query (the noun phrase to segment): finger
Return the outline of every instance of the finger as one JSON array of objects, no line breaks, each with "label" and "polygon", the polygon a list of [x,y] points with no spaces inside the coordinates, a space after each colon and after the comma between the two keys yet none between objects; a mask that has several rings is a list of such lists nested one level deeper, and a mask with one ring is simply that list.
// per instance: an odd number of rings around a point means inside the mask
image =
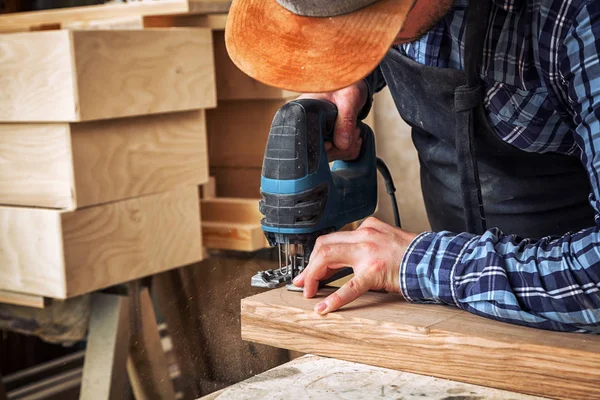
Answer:
[{"label": "finger", "polygon": [[319,281],[323,279],[327,271],[355,265],[361,259],[364,254],[364,246],[359,243],[334,243],[332,244],[320,245],[315,248],[312,253],[310,259],[304,279],[304,295],[308,298],[312,297],[318,292]]},{"label": "finger", "polygon": [[[301,287],[301,288],[305,286],[305,273],[306,269],[302,273],[295,277],[293,281],[293,285],[297,287]],[[329,267],[327,272],[320,280],[324,280],[328,279],[332,276],[342,268],[345,266],[334,266],[330,268]]]},{"label": "finger", "polygon": [[314,309],[318,314],[323,315],[337,310],[355,300],[370,289],[371,283],[369,279],[364,275],[358,275],[360,276],[355,276],[334,293],[329,296],[322,302],[316,305]]},{"label": "finger", "polygon": [[356,231],[339,231],[320,236],[317,241],[315,246],[313,250],[318,250],[320,246],[338,243],[340,244],[347,243],[357,243],[361,241],[359,236],[357,235]]},{"label": "finger", "polygon": [[363,221],[357,229],[358,230],[370,228],[378,230],[383,230],[386,226],[390,226],[389,225],[378,219],[374,217],[368,217]]},{"label": "finger", "polygon": [[332,265],[330,269],[329,267],[322,269],[322,273],[318,275],[313,275],[309,274],[305,275],[303,283],[304,291],[303,289],[303,294],[305,298],[310,298],[314,297],[317,293],[319,288],[319,283],[320,281],[328,278],[334,274],[340,269],[344,267],[341,263],[336,265]]}]

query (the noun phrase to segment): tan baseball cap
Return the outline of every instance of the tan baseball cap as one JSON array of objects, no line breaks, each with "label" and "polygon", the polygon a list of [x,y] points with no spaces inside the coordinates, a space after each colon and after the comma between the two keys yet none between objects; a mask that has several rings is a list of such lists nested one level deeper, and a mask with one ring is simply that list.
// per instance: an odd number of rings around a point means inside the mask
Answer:
[{"label": "tan baseball cap", "polygon": [[297,92],[324,92],[336,90],[350,85],[365,77],[378,65],[389,49],[401,28],[415,0],[233,0],[228,17],[225,34],[227,50],[234,63],[248,75],[266,84]]}]

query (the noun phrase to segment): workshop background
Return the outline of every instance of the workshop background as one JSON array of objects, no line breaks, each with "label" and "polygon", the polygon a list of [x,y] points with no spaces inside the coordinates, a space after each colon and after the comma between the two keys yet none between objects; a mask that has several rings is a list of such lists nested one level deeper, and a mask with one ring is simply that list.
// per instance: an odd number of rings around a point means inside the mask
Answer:
[{"label": "workshop background", "polygon": [[[260,170],[269,127],[276,109],[297,95],[263,85],[242,74],[229,60],[224,47],[223,32],[229,1],[167,0],[102,3],[98,0],[0,0],[0,259],[0,399],[101,398],[118,392],[117,398],[195,398],[237,383],[299,356],[295,353],[240,340],[240,300],[260,291],[250,287],[250,277],[258,271],[273,268],[274,255],[263,238],[258,209]],[[406,229],[418,232],[428,229],[420,190],[418,161],[407,127],[400,119],[387,90],[376,96],[369,123],[375,131],[379,156],[386,160],[395,180],[400,211]],[[380,181],[380,203],[376,216],[388,222],[394,221],[386,192]]]}]

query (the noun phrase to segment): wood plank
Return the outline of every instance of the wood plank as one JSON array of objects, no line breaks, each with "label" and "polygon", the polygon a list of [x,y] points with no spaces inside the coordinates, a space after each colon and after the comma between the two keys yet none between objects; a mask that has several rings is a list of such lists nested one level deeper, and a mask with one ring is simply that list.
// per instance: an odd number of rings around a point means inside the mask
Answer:
[{"label": "wood plank", "polygon": [[209,166],[228,167],[262,167],[265,149],[268,136],[273,118],[278,109],[287,102],[283,100],[247,100],[245,101],[227,101],[219,102],[218,108],[207,111],[207,128],[209,151]]},{"label": "wood plank", "polygon": [[201,209],[203,222],[219,222],[228,223],[226,222],[245,224],[260,224],[263,217],[259,209],[259,203],[260,199],[221,198],[214,198],[212,199],[205,199],[201,200]]},{"label": "wood plank", "polygon": [[205,122],[205,115],[203,110],[184,112],[122,119],[91,122],[71,125],[73,162],[75,181],[76,206],[80,207],[170,190],[182,185],[195,186],[208,182],[208,167]]},{"label": "wood plank", "polygon": [[196,27],[209,28],[213,30],[224,30],[226,24],[227,14],[208,14],[204,15],[200,14],[187,14],[183,15],[150,16],[142,18],[144,27],[149,28],[181,27]]},{"label": "wood plank", "polygon": [[255,251],[269,246],[265,238],[260,222],[263,217],[258,208],[259,199],[216,198],[202,200],[201,204],[203,243],[204,247],[215,249],[243,251]]},{"label": "wood plank", "polygon": [[70,124],[0,124],[0,157],[3,161],[0,165],[0,204],[72,209],[170,190],[181,185],[198,185],[207,182],[208,174],[205,122],[204,110]]},{"label": "wood plank", "polygon": [[216,197],[216,181],[214,177],[209,177],[209,178],[208,182],[201,186],[200,189],[200,193],[201,199],[212,199]]},{"label": "wood plank", "polygon": [[10,304],[35,308],[42,309],[46,306],[46,303],[44,297],[21,293],[8,291],[4,290],[0,290],[0,303]]},{"label": "wood plank", "polygon": [[340,311],[321,318],[312,309],[331,289],[322,290],[315,299],[303,299],[302,294],[277,289],[242,300],[242,337],[246,340],[294,350],[372,365],[553,398],[587,399],[600,397],[600,337],[596,336],[549,332],[492,321],[446,306],[408,304],[399,295],[368,293]]},{"label": "wood plank", "polygon": [[182,385],[183,399],[194,399],[199,397],[201,393],[201,377],[208,369],[203,350],[205,343],[199,338],[200,330],[198,305],[193,296],[187,289],[186,285],[193,284],[192,266],[169,271],[153,276],[152,281],[152,293],[157,302],[157,306],[167,325],[167,330],[170,335],[174,352],[181,375],[180,381]]},{"label": "wood plank", "polygon": [[81,120],[87,120],[128,116],[212,107],[216,107],[216,101],[211,31],[207,29],[185,29],[163,30],[125,31],[73,31],[74,62],[77,73],[78,91]]},{"label": "wood plank", "polygon": [[189,13],[203,14],[208,13],[224,13],[228,12],[232,2],[231,0],[189,0]]},{"label": "wood plank", "polygon": [[222,197],[253,198],[261,198],[260,189],[261,175],[262,167],[245,168],[229,167],[218,167],[210,166],[210,175],[215,177],[217,196]]},{"label": "wood plank", "polygon": [[[71,46],[70,35],[68,31],[49,31],[47,32],[32,32],[0,36],[0,52],[2,59],[0,66],[0,74],[3,94],[0,98],[0,121],[4,122],[17,121],[26,121],[30,122],[56,120],[74,121],[78,119],[76,94],[73,89],[76,85],[74,68],[71,58]],[[3,15],[0,19],[7,19]]]},{"label": "wood plank", "polygon": [[210,249],[230,250],[251,252],[269,247],[260,224],[244,224],[211,222],[206,222],[202,221],[203,246]]},{"label": "wood plank", "polygon": [[61,29],[82,30],[100,30],[104,29],[119,30],[127,30],[144,29],[144,17],[140,15],[134,16],[123,16],[98,19],[82,20],[72,21],[61,24]]},{"label": "wood plank", "polygon": [[372,399],[393,400],[404,399],[451,400],[480,400],[484,399],[505,400],[545,400],[540,397],[536,397],[453,381],[350,362],[311,355],[306,355],[215,393],[201,398],[200,400],[231,400],[245,398],[249,392],[257,398],[286,399],[290,398],[313,399],[334,399],[355,400]]},{"label": "wood plank", "polygon": [[20,33],[0,36],[0,50],[5,57],[0,65],[0,76],[7,77],[3,81],[3,95],[0,99],[0,122],[74,122],[171,112],[212,107],[216,106],[216,98],[211,31],[207,29],[181,29],[164,30],[86,31],[52,31]]},{"label": "wood plank", "polygon": [[120,399],[127,398],[129,392],[127,381],[126,365],[130,330],[129,325],[129,299],[123,296],[103,294],[94,294],[92,298],[92,309],[89,326],[86,352],[84,363],[80,399]]},{"label": "wood plank", "polygon": [[71,211],[65,211],[8,207],[0,207],[0,231],[12,233],[0,236],[0,289],[9,290],[55,298],[72,297],[198,261],[202,259],[199,205],[197,186],[178,188],[172,191]]},{"label": "wood plank", "polygon": [[138,384],[132,385],[134,393],[136,399],[154,399],[175,400],[175,394],[172,382],[170,378],[167,360],[161,344],[157,322],[152,302],[147,287],[136,293],[130,293],[130,296],[136,296],[140,298],[132,301],[134,318],[133,328],[130,340],[129,353],[131,362],[128,363],[128,371],[137,377]]},{"label": "wood plank", "polygon": [[297,97],[298,93],[280,89],[266,85],[250,77],[240,70],[230,59],[225,46],[224,34],[224,30],[214,30],[213,34],[216,71],[216,79],[218,98],[220,101],[225,100],[238,100],[261,99],[265,100],[288,99]]},{"label": "wood plank", "polygon": [[155,0],[150,2],[143,1],[138,1],[122,3],[111,3],[98,5],[64,8],[49,10],[15,13],[0,15],[0,32],[5,31],[5,32],[29,30],[33,27],[39,27],[49,25],[57,25],[66,24],[78,21],[96,20],[108,18],[150,15],[157,15],[187,12],[189,9],[187,0]]},{"label": "wood plank", "polygon": [[69,125],[63,124],[0,124],[0,157],[2,161],[0,165],[0,204],[26,205],[55,208],[74,208],[74,182]]}]

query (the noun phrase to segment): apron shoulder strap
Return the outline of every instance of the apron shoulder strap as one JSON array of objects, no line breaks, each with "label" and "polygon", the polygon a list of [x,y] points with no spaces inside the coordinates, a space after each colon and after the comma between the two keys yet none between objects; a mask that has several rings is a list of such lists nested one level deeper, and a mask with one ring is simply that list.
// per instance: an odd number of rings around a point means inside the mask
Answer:
[{"label": "apron shoulder strap", "polygon": [[467,84],[456,89],[455,94],[456,130],[455,144],[457,153],[457,164],[463,197],[463,206],[466,232],[481,234],[486,230],[486,221],[479,177],[475,144],[475,110],[483,103],[484,93],[480,80],[480,70],[488,24],[491,0],[470,0],[467,10],[467,21],[465,37],[465,71]]}]

